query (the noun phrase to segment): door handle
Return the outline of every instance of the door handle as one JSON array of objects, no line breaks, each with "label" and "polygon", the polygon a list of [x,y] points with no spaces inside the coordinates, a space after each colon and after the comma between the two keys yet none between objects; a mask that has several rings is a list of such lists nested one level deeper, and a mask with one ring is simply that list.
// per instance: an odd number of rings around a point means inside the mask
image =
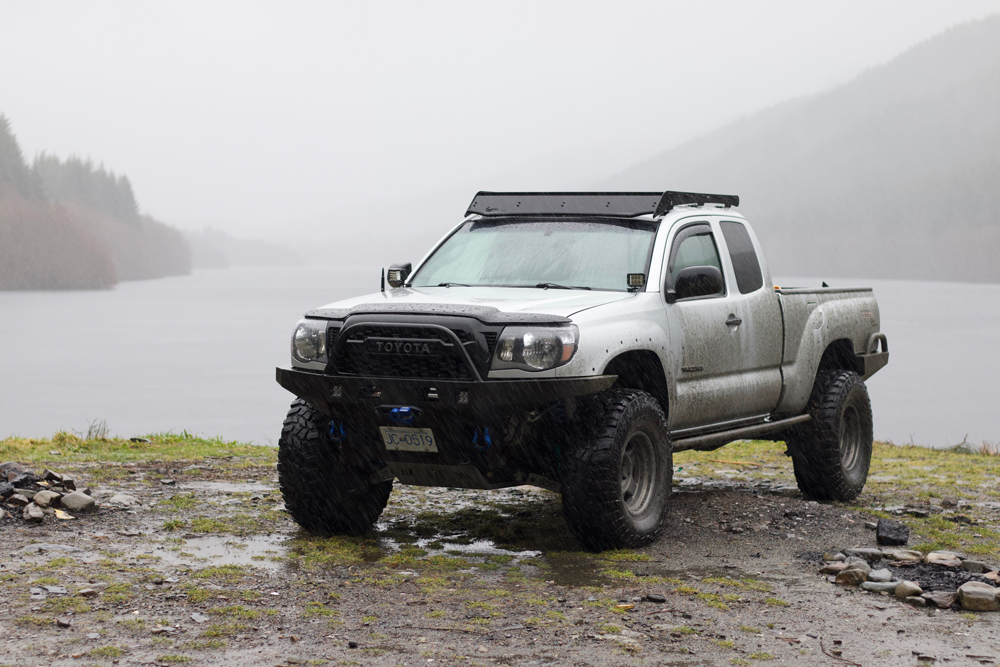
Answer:
[{"label": "door handle", "polygon": [[742,323],[742,319],[734,316],[735,315],[730,315],[726,321],[726,325],[735,327],[740,325]]}]

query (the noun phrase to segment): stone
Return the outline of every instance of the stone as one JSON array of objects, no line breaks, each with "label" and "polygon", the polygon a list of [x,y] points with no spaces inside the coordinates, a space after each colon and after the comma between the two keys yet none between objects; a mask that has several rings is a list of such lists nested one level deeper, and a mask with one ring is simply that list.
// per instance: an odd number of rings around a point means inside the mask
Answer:
[{"label": "stone", "polygon": [[18,463],[11,461],[0,464],[0,469],[5,473],[13,472],[17,473],[21,473],[26,472],[26,469]]},{"label": "stone", "polygon": [[1000,602],[997,595],[998,589],[981,582],[967,582],[958,588],[958,597],[963,609],[971,611],[996,611],[1000,610]]},{"label": "stone", "polygon": [[904,599],[913,596],[918,596],[922,594],[922,588],[914,582],[908,581],[903,581],[895,588],[895,595],[897,598]]},{"label": "stone", "polygon": [[63,628],[67,628],[71,627],[71,622],[68,618],[56,618],[56,623],[57,627]]},{"label": "stone", "polygon": [[835,580],[837,584],[848,586],[855,586],[865,581],[867,577],[867,573],[859,569],[849,568],[836,575]]},{"label": "stone", "polygon": [[32,500],[38,507],[48,507],[57,503],[62,494],[49,490],[43,490],[36,493]]},{"label": "stone", "polygon": [[60,595],[64,595],[67,593],[67,589],[63,586],[51,585],[42,586],[48,594]]},{"label": "stone", "polygon": [[956,561],[961,561],[960,557],[956,554],[952,552],[942,551],[931,551],[924,558],[924,563],[938,563]]},{"label": "stone", "polygon": [[62,485],[65,489],[69,491],[73,491],[77,490],[76,488],[75,479],[69,476],[63,475],[62,481]]},{"label": "stone", "polygon": [[30,501],[27,497],[19,493],[15,493],[9,497],[8,502],[13,505],[19,507],[23,507],[28,505]]},{"label": "stone", "polygon": [[846,556],[842,553],[838,551],[830,551],[823,554],[823,560],[828,562],[841,561],[846,561]]},{"label": "stone", "polygon": [[73,546],[48,543],[36,543],[24,547],[15,553],[22,555],[47,552],[54,552],[71,553],[84,551],[81,548]]},{"label": "stone", "polygon": [[821,574],[831,574],[835,575],[850,567],[846,562],[835,562],[826,563],[820,571]]},{"label": "stone", "polygon": [[907,544],[910,532],[908,527],[901,522],[889,519],[879,519],[876,529],[876,540],[879,545],[888,546],[895,546]]},{"label": "stone", "polygon": [[873,522],[865,522],[865,528],[871,530],[876,530],[877,528],[877,523]]},{"label": "stone", "polygon": [[994,572],[989,572],[982,575],[999,586],[1000,584],[1000,572]]},{"label": "stone", "polygon": [[860,584],[860,589],[872,592],[885,592],[894,593],[895,590],[900,582],[896,581],[882,582],[865,581]]},{"label": "stone", "polygon": [[881,550],[876,548],[856,548],[852,549],[847,549],[842,552],[849,557],[853,556],[871,562],[875,562],[882,559],[883,556]]},{"label": "stone", "polygon": [[961,563],[961,569],[967,571],[974,573],[984,573],[990,570],[989,566],[982,562],[970,560],[966,560]]},{"label": "stone", "polygon": [[95,633],[88,633],[87,636],[88,639],[95,640],[101,639],[101,635],[99,633],[93,632]]},{"label": "stone", "polygon": [[935,606],[943,609],[947,609],[954,605],[958,599],[958,595],[957,591],[931,591],[922,593],[923,597]]},{"label": "stone", "polygon": [[899,561],[922,562],[924,557],[924,556],[921,552],[913,550],[890,550],[883,552],[884,557],[894,561]]},{"label": "stone", "polygon": [[45,469],[42,475],[42,479],[46,481],[53,481],[57,483],[61,483],[63,478],[61,474],[55,472],[48,469]]},{"label": "stone", "polygon": [[892,574],[887,568],[883,568],[881,569],[871,571],[868,576],[868,581],[875,582],[888,582],[892,581]]},{"label": "stone", "polygon": [[110,504],[113,504],[125,506],[133,506],[139,502],[136,497],[126,494],[115,494],[106,501]]},{"label": "stone", "polygon": [[196,612],[191,615],[191,620],[199,624],[203,624],[209,621],[211,617]]},{"label": "stone", "polygon": [[866,575],[871,572],[871,568],[868,563],[868,562],[860,558],[851,556],[846,562],[848,566],[848,569],[857,569],[863,571]]},{"label": "stone", "polygon": [[666,597],[660,594],[650,593],[645,596],[646,601],[657,603],[661,603],[661,604],[666,602]]},{"label": "stone", "polygon": [[98,591],[92,588],[83,588],[77,591],[77,595],[85,597],[90,597],[98,595]]},{"label": "stone", "polygon": [[27,485],[35,483],[38,479],[34,474],[28,473],[24,473],[20,474],[16,473],[8,473],[7,481],[11,483],[15,487],[26,487]]},{"label": "stone", "polygon": [[926,518],[930,515],[928,510],[912,508],[909,508],[905,510],[907,514],[916,518]]},{"label": "stone", "polygon": [[918,595],[908,596],[904,598],[904,602],[918,608],[923,608],[927,606],[927,600],[922,597]]},{"label": "stone", "polygon": [[96,503],[95,499],[79,491],[74,492],[62,497],[61,502],[64,508],[70,511],[84,511],[93,507]]},{"label": "stone", "polygon": [[7,498],[15,493],[13,485],[5,481],[0,481],[0,497]]},{"label": "stone", "polygon": [[952,497],[946,497],[941,500],[942,507],[958,507],[959,502],[956,498]]},{"label": "stone", "polygon": [[175,485],[177,481],[170,479],[163,479],[162,481],[161,479],[161,484],[166,485]]},{"label": "stone", "polygon": [[15,487],[15,493],[23,496],[31,500],[37,492],[37,491],[33,489],[23,488],[19,488]]},{"label": "stone", "polygon": [[42,509],[33,503],[30,503],[24,507],[23,514],[23,519],[35,523],[41,523],[44,519],[44,513]]}]

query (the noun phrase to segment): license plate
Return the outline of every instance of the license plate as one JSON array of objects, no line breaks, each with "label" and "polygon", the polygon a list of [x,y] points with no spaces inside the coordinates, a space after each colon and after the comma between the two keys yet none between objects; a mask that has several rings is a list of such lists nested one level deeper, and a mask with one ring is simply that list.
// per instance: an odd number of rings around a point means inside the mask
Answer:
[{"label": "license plate", "polygon": [[435,439],[431,429],[423,428],[393,427],[379,426],[386,450],[422,452],[438,452]]}]

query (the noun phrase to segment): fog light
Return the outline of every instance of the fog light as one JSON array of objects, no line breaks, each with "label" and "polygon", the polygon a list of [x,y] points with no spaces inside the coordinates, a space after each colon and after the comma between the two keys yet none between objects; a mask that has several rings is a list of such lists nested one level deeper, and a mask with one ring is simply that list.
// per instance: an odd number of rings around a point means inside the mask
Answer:
[{"label": "fog light", "polygon": [[465,405],[469,403],[470,396],[468,391],[459,391],[457,395],[457,403]]}]

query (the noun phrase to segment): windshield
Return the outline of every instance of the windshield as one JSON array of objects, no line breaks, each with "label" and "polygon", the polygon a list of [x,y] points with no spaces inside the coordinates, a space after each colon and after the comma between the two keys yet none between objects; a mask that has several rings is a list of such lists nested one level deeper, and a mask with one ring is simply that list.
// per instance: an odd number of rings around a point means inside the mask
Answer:
[{"label": "windshield", "polygon": [[646,273],[658,222],[627,220],[482,220],[466,222],[440,246],[417,272],[410,283],[414,288],[448,285],[522,287],[563,287],[623,291],[627,290],[627,273]]}]

